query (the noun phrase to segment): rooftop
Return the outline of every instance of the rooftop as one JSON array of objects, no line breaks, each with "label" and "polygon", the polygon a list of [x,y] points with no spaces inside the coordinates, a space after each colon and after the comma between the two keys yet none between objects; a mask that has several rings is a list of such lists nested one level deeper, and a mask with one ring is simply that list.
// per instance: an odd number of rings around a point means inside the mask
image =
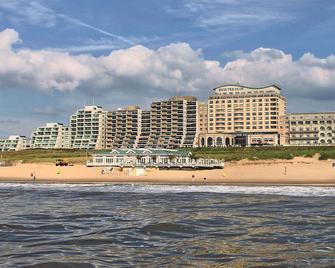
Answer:
[{"label": "rooftop", "polygon": [[95,155],[128,155],[126,156],[133,155],[148,155],[153,156],[151,155],[164,156],[176,156],[185,157],[190,156],[191,153],[188,151],[179,150],[165,149],[159,149],[150,148],[146,149],[114,149],[111,151],[101,151]]},{"label": "rooftop", "polygon": [[279,90],[280,90],[282,89],[278,86],[274,84],[268,85],[269,86],[258,87],[254,87],[246,86],[238,84],[225,84],[227,85],[222,85],[215,88],[212,90],[215,90],[219,88],[228,87],[236,87],[248,89],[254,89],[256,90],[261,89],[265,89],[270,87],[274,87],[278,89]]}]

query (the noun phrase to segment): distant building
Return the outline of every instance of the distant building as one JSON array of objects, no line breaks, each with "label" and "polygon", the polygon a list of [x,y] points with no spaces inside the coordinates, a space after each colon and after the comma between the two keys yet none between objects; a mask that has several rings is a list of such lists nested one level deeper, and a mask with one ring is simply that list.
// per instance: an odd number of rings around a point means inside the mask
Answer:
[{"label": "distant building", "polygon": [[31,142],[31,148],[55,149],[69,148],[71,147],[70,138],[70,134],[69,127],[65,126],[61,123],[48,123],[44,126],[39,127],[32,133]]},{"label": "distant building", "polygon": [[290,145],[300,146],[317,145],[335,145],[335,112],[321,112],[319,113],[296,113],[288,115],[288,130],[289,128],[288,140]]},{"label": "distant building", "polygon": [[11,136],[10,136],[6,139],[0,139],[0,151],[17,151],[27,149],[31,146],[30,145],[29,140],[24,136],[13,135]]},{"label": "distant building", "polygon": [[200,134],[199,143],[200,147],[210,147],[235,145],[240,146],[252,146],[271,145],[269,146],[284,145],[286,142],[286,130],[285,125],[286,105],[286,101],[285,97],[281,95],[281,89],[277,86],[273,85],[260,88],[253,88],[240,85],[224,85],[214,89],[214,93],[209,97],[208,104],[208,130],[206,134]]},{"label": "distant building", "polygon": [[71,147],[75,149],[104,149],[106,146],[106,124],[107,112],[103,110],[101,106],[86,106],[82,109],[79,109],[75,114],[71,116],[70,121]]},{"label": "distant building", "polygon": [[197,135],[198,137],[197,128],[197,100],[195,97],[187,96],[177,96],[165,101],[153,102],[151,106],[150,119],[150,134],[147,143],[144,147],[161,148],[170,148],[189,147],[193,147],[197,145]]},{"label": "distant building", "polygon": [[[106,148],[135,148],[139,147],[140,138],[142,133],[142,113],[146,117],[146,112],[141,110],[138,106],[128,106],[127,108],[109,112],[107,114],[106,137]],[[148,123],[149,123],[147,132],[150,133],[150,115],[149,113]]]}]

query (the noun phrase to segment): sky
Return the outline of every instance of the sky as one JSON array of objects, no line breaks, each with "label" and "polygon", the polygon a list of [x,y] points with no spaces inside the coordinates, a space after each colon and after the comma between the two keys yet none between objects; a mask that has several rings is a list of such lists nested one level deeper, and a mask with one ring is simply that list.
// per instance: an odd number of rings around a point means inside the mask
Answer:
[{"label": "sky", "polygon": [[48,122],[61,122],[68,124],[70,115],[85,105],[100,105],[107,111],[134,104],[148,110],[152,101],[166,99],[176,95],[192,95],[206,101],[215,86],[239,83],[243,85],[257,87],[273,84],[280,86],[288,101],[288,112],[335,111],[335,55],[335,1],[329,0],[145,0],[0,0],[0,138],[13,134],[30,136],[34,129]]}]

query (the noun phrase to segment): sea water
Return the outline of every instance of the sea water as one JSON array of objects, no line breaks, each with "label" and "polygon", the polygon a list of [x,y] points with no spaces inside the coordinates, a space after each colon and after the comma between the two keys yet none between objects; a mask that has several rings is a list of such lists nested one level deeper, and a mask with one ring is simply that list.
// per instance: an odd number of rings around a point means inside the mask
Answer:
[{"label": "sea water", "polygon": [[332,267],[335,262],[335,188],[331,187],[253,186],[193,185],[102,184],[11,184],[1,183],[0,191],[0,267],[188,267],[257,267],[261,266],[282,267]]}]

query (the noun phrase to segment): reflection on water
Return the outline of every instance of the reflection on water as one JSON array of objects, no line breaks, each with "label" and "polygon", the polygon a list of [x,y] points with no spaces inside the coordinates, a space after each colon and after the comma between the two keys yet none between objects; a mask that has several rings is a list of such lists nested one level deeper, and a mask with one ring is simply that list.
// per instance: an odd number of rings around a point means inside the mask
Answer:
[{"label": "reflection on water", "polygon": [[259,267],[263,266],[290,267],[331,266],[335,261],[335,188],[325,187],[252,187],[206,186],[95,185],[74,185],[0,184],[0,200],[1,204],[0,225],[0,267],[127,267],[131,266],[144,267]]}]

